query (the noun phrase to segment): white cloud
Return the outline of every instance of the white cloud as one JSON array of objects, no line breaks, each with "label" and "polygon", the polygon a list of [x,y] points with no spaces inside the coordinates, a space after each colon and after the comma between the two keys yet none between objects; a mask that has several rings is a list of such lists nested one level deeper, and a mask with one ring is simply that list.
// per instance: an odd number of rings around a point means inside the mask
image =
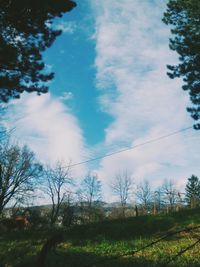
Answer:
[{"label": "white cloud", "polygon": [[71,21],[72,22],[60,22],[60,23],[56,25],[56,29],[58,30],[62,30],[63,33],[73,34],[75,32],[76,28],[77,27],[75,22]]},{"label": "white cloud", "polygon": [[[181,81],[169,79],[166,74],[166,64],[172,64],[177,61],[176,54],[171,52],[168,47],[169,29],[160,21],[165,7],[165,1],[115,0],[90,0],[95,15],[96,25],[96,33],[92,36],[96,43],[96,55],[95,64],[97,72],[96,83],[101,95],[99,102],[100,108],[111,116],[114,120],[105,130],[105,141],[93,148],[96,156],[103,154],[103,150],[108,153],[136,145],[185,127],[193,123],[185,109],[188,104],[188,95],[181,90]],[[66,92],[58,99],[53,99],[50,94],[43,95],[39,97],[32,94],[23,96],[21,100],[17,100],[10,112],[10,126],[16,126],[16,136],[23,142],[28,143],[31,147],[44,162],[53,162],[58,159],[72,160],[74,162],[86,161],[91,155],[86,147],[81,129],[77,120],[67,107],[63,104],[62,100],[69,100],[72,96],[70,92]],[[186,179],[193,173],[199,176],[199,153],[200,147],[199,132],[191,130],[181,134],[125,152],[102,159],[95,171],[103,181],[106,200],[112,200],[109,191],[109,185],[116,172],[127,169],[137,183],[145,179],[150,181],[153,186],[159,186],[165,178],[173,179],[179,186],[183,186]],[[73,33],[76,28],[75,25],[66,24],[61,26],[66,32]],[[86,171],[87,166],[81,165],[73,169],[78,176]]]},{"label": "white cloud", "polygon": [[[50,94],[47,94],[39,96],[32,94],[24,94],[20,100],[15,100],[8,110],[9,120],[10,127],[16,127],[14,134],[17,140],[22,143],[27,143],[30,148],[34,151],[39,159],[43,162],[53,164],[59,159],[69,164],[70,160],[72,164],[88,158],[89,154],[88,150],[85,145],[82,131],[77,120],[66,106],[58,99],[53,99]],[[84,165],[72,169],[74,176],[81,176],[86,171],[86,167]]]},{"label": "white cloud", "polygon": [[63,95],[58,98],[61,100],[65,100],[63,101],[70,100],[73,98],[73,93],[71,92],[65,92],[62,94]]},{"label": "white cloud", "polygon": [[[117,1],[113,0],[103,1],[92,1],[91,5],[96,17],[96,58],[95,62],[97,71],[96,82],[98,87],[102,94],[99,100],[101,109],[113,117],[113,121],[106,130],[106,134],[104,146],[110,149],[121,149],[120,144],[128,146],[158,137],[185,127],[193,123],[185,110],[188,103],[188,95],[181,88],[181,81],[168,79],[167,74],[166,64],[173,64],[178,61],[176,54],[170,51],[168,46],[170,31],[161,21],[166,1],[146,1],[132,0]],[[189,140],[192,130],[187,134],[181,134],[162,141],[105,159],[101,161],[99,173],[104,180],[109,180],[119,168],[127,168],[133,173],[137,180],[144,179],[150,179],[156,186],[162,179],[173,175],[177,179],[185,179],[191,170],[198,172],[196,155],[200,148],[199,140]],[[198,133],[194,132],[194,137],[197,138]],[[187,155],[189,150],[191,154]]]}]

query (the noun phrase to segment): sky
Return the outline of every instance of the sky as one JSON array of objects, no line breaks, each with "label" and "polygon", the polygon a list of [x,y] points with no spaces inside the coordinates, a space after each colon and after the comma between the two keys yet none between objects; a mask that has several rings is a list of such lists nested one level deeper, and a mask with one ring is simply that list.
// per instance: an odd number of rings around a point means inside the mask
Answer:
[{"label": "sky", "polygon": [[[185,108],[190,105],[188,94],[181,89],[182,83],[180,79],[170,80],[166,73],[166,64],[175,64],[179,61],[176,53],[169,50],[170,29],[161,20],[166,7],[166,1],[152,0],[77,0],[77,7],[63,17],[56,20],[55,27],[64,30],[62,34],[55,42],[43,55],[47,70],[55,71],[55,79],[49,83],[49,93],[39,96],[35,94],[23,94],[20,100],[14,100],[9,103],[6,123],[8,127],[15,128],[14,135],[17,141],[22,144],[27,143],[34,152],[39,160],[45,164],[55,164],[56,160],[61,160],[67,164],[74,164],[125,149],[193,125],[193,121]],[[84,164],[77,165],[72,168],[73,175],[78,182],[89,171],[97,173],[103,185],[104,200],[113,202],[115,198],[110,191],[110,185],[118,172],[127,170],[136,184],[148,179],[153,188],[160,186],[166,178],[172,180],[182,192],[187,178],[194,174],[200,177],[199,161],[200,141],[199,132],[191,129],[177,135],[121,153]]]}]

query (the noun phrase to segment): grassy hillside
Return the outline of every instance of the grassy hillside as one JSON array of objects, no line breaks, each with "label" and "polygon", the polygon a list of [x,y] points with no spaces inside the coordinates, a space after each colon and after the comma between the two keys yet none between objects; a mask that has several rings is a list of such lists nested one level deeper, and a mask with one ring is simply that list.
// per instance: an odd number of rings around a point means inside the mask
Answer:
[{"label": "grassy hillside", "polygon": [[[136,253],[130,253],[152,242],[169,231],[194,226],[200,226],[200,210],[185,210],[166,216],[148,216],[101,222],[88,225],[76,226],[69,230],[61,230],[65,240],[57,247],[56,251],[51,251],[48,255],[46,266],[50,267],[54,266],[59,267],[63,266],[74,267],[98,266],[117,267],[139,266],[143,267],[150,266],[164,266],[167,261],[182,249],[197,241],[200,236],[197,231],[190,233],[184,232],[174,235],[169,236],[158,243]],[[36,266],[36,260],[39,252],[46,239],[53,234],[52,230],[44,231],[31,231],[2,233],[0,239],[0,263],[12,264],[12,266]],[[200,266],[200,256],[199,252],[200,246],[198,243],[197,245],[173,261],[168,266]]]}]

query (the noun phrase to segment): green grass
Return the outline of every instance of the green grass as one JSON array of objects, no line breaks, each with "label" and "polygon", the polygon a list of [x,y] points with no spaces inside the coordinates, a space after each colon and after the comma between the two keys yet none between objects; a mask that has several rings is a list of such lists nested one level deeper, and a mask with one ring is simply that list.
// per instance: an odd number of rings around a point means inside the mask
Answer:
[{"label": "green grass", "polygon": [[[200,210],[184,210],[170,215],[154,216],[146,216],[108,221],[86,225],[76,226],[69,230],[62,230],[64,235],[64,242],[59,245],[55,251],[51,251],[48,256],[46,266],[51,267],[61,267],[65,266],[70,267],[99,266],[112,267],[123,267],[134,266],[136,267],[161,266],[181,249],[190,245],[196,241],[198,237],[193,237],[187,233],[176,234],[146,249],[132,255],[125,255],[148,244],[170,230],[175,230],[190,226],[200,225]],[[0,237],[0,263],[12,264],[14,266],[27,266],[31,267],[36,266],[36,260],[39,252],[46,239],[53,234],[51,229],[44,231],[31,231],[2,233]],[[188,266],[195,267],[200,266],[200,256],[199,252],[200,246],[199,244],[192,249],[188,251],[171,263],[169,266],[185,267]]]}]

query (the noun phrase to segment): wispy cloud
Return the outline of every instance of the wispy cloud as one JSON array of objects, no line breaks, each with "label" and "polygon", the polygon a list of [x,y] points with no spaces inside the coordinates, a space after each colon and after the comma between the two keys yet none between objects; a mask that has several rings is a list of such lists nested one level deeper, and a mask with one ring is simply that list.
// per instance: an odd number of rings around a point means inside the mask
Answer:
[{"label": "wispy cloud", "polygon": [[[46,164],[52,164],[59,160],[63,160],[66,164],[70,162],[73,163],[81,161],[89,156],[89,152],[85,145],[82,131],[76,118],[64,104],[58,99],[52,98],[50,94],[41,95],[41,96],[25,94],[20,99],[13,102],[8,109],[8,121],[11,127],[15,127],[14,135],[19,142],[28,144],[30,148],[34,151],[39,159]],[[81,166],[73,169],[73,173],[79,176],[86,171],[86,166]]]},{"label": "wispy cloud", "polygon": [[[95,36],[96,44],[96,59],[95,63],[97,72],[96,83],[101,93],[99,102],[103,110],[113,117],[113,122],[106,130],[105,146],[111,148],[116,148],[122,145],[129,146],[138,142],[156,137],[193,124],[185,110],[188,103],[188,96],[181,89],[181,82],[178,80],[170,80],[166,74],[166,64],[172,64],[177,61],[176,55],[170,51],[168,47],[169,29],[163,24],[161,20],[165,7],[165,1],[141,1],[137,0],[133,1],[129,0],[119,1],[112,0],[106,1],[95,1],[91,0],[91,5],[96,17],[96,32]],[[152,178],[160,175],[160,179],[164,179],[162,175],[173,175],[173,172],[176,177],[183,175],[183,168],[188,171],[195,157],[187,155],[188,149],[192,150],[194,155],[199,150],[199,145],[198,141],[186,142],[187,135],[171,137],[169,141],[157,143],[153,145],[118,155],[114,157],[102,160],[101,167],[99,171],[104,178],[109,177],[119,168],[126,168],[131,169],[137,179],[142,179],[147,177]],[[170,167],[171,172],[167,171]],[[177,172],[178,167],[179,175]]]},{"label": "wispy cloud", "polygon": [[[90,0],[96,23],[96,30],[91,39],[96,42],[96,56],[95,60],[96,74],[96,85],[99,91],[99,108],[113,118],[112,122],[105,130],[105,141],[93,148],[97,156],[106,153],[133,146],[188,126],[193,123],[185,109],[188,104],[188,95],[181,90],[181,81],[169,79],[166,74],[166,64],[172,64],[177,61],[176,55],[168,49],[169,30],[161,21],[166,1],[114,0]],[[59,98],[54,98],[49,94],[40,96],[24,95],[21,100],[17,100],[9,110],[10,119],[8,121],[11,127],[16,126],[15,136],[23,142],[29,145],[43,162],[54,162],[59,159],[70,160],[74,163],[86,160],[92,156],[86,146],[79,122],[66,105],[67,101],[73,97],[72,93],[67,91]],[[127,169],[137,183],[144,179],[149,180],[155,186],[160,185],[165,178],[172,179],[181,186],[192,173],[200,176],[199,169],[199,153],[200,149],[199,132],[191,130],[182,134],[132,150],[102,159],[95,171],[104,182],[105,193],[109,191],[108,187],[113,177],[119,171]],[[59,25],[60,29],[71,34],[76,31],[76,25],[68,23]],[[86,171],[87,166],[81,165],[73,169],[79,176]],[[106,194],[107,200],[111,200],[111,194]],[[59,51],[64,54],[64,49]]]}]

